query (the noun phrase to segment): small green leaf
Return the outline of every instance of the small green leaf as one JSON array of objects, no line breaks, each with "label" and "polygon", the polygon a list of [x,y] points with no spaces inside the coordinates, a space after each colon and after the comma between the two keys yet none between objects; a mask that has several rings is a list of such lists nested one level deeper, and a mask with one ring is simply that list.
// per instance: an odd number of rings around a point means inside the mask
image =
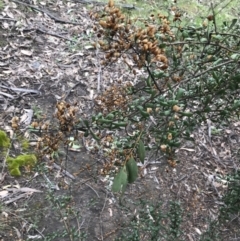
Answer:
[{"label": "small green leaf", "polygon": [[84,123],[87,128],[89,128],[89,121],[87,120],[83,120]]},{"label": "small green leaf", "polygon": [[126,164],[126,166],[128,173],[128,183],[132,183],[137,179],[138,175],[138,169],[136,161],[132,158],[130,158]]},{"label": "small green leaf", "polygon": [[90,132],[93,138],[97,141],[101,140],[100,139],[90,128]]},{"label": "small green leaf", "polygon": [[200,41],[201,42],[203,43],[208,41],[207,38],[201,38]]},{"label": "small green leaf", "polygon": [[168,102],[162,101],[159,102],[161,106],[168,106]]},{"label": "small green leaf", "polygon": [[128,123],[129,122],[113,122],[111,123],[115,126],[113,127],[118,127],[116,128],[121,127],[126,127]]},{"label": "small green leaf", "polygon": [[179,88],[176,95],[176,99],[178,100],[184,95],[185,89],[181,88]]},{"label": "small green leaf", "polygon": [[101,118],[103,119],[100,119],[99,118],[98,123],[104,123],[108,124],[112,123],[112,120],[108,119],[107,119]]},{"label": "small green leaf", "polygon": [[148,87],[151,87],[152,84],[151,79],[149,76],[146,80],[146,83]]},{"label": "small green leaf", "polygon": [[160,49],[162,49],[166,47],[166,44],[165,43],[161,43],[159,46]]},{"label": "small green leaf", "polygon": [[231,24],[229,28],[228,27],[228,31],[233,28],[236,23],[237,23],[237,19],[233,19]]},{"label": "small green leaf", "polygon": [[113,182],[112,189],[113,192],[118,192],[122,191],[122,193],[125,191],[128,180],[127,182],[128,175],[127,174],[126,166],[123,166],[119,172],[115,177]]},{"label": "small green leaf", "polygon": [[171,114],[171,111],[169,110],[166,111],[165,112],[164,110],[163,115],[167,116]]},{"label": "small green leaf", "polygon": [[178,141],[172,140],[174,141],[170,141],[169,140],[168,145],[172,147],[178,147],[176,148],[180,147],[181,143]]},{"label": "small green leaf", "polygon": [[190,117],[194,114],[193,113],[189,112],[179,112],[179,114],[182,114],[180,115]]},{"label": "small green leaf", "polygon": [[146,118],[150,116],[148,112],[140,110],[140,114],[141,112],[142,117]]},{"label": "small green leaf", "polygon": [[234,54],[233,54],[229,57],[234,60],[240,59],[239,58],[240,55],[236,53]]},{"label": "small green leaf", "polygon": [[173,106],[178,104],[178,101],[176,100],[169,100],[168,103],[169,106]]},{"label": "small green leaf", "polygon": [[114,118],[114,114],[110,113],[106,116],[106,119],[111,120]]},{"label": "small green leaf", "polygon": [[142,163],[144,163],[145,155],[145,149],[144,144],[142,140],[140,140],[138,146],[137,151],[139,158],[140,159]]},{"label": "small green leaf", "polygon": [[240,106],[240,100],[234,100],[234,103],[232,107],[232,110],[235,110],[239,108]]},{"label": "small green leaf", "polygon": [[120,177],[121,170],[115,177],[113,182],[112,189],[113,192],[119,192],[121,189],[121,175]]}]

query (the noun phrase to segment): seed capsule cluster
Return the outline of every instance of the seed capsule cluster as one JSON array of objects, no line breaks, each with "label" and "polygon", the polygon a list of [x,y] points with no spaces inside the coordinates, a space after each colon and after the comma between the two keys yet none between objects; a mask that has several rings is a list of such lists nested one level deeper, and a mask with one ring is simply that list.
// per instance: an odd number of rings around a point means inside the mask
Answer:
[{"label": "seed capsule cluster", "polygon": [[169,61],[165,54],[164,48],[160,47],[162,42],[166,40],[174,40],[174,35],[171,31],[169,22],[166,16],[159,14],[156,17],[151,15],[152,24],[144,23],[145,27],[137,27],[133,20],[130,19],[123,14],[119,8],[115,7],[113,1],[109,1],[108,5],[106,6],[104,15],[93,14],[91,15],[97,19],[97,25],[94,29],[98,32],[99,39],[103,36],[104,41],[101,39],[94,45],[99,47],[105,51],[105,59],[102,64],[107,64],[116,60],[121,57],[126,58],[126,53],[129,52],[128,58],[132,58],[135,64],[139,68],[141,68],[147,64],[155,64],[159,69],[163,70],[168,68]]}]

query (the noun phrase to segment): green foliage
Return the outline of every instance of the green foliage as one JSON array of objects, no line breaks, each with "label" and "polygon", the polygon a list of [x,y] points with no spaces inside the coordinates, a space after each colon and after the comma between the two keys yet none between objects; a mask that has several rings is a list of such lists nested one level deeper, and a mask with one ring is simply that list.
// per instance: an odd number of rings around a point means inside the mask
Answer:
[{"label": "green foliage", "polygon": [[24,139],[19,142],[21,142],[21,146],[24,151],[28,150],[29,148],[29,141],[26,139]]},{"label": "green foliage", "polygon": [[200,240],[201,241],[219,241],[221,240],[219,236],[219,224],[218,220],[214,220],[216,221],[209,221],[208,229],[201,235]]},{"label": "green foliage", "polygon": [[[106,65],[118,60],[122,56],[129,58],[134,64],[132,68],[141,68],[145,75],[136,85],[114,86],[99,97],[100,107],[101,112],[92,117],[92,122],[88,122],[88,131],[96,140],[100,141],[99,135],[96,139],[93,129],[100,130],[107,129],[111,131],[128,129],[128,127],[136,127],[131,134],[122,132],[122,136],[116,137],[116,145],[111,145],[115,150],[115,159],[122,159],[125,170],[125,160],[132,156],[135,160],[139,159],[143,163],[147,153],[150,154],[162,152],[174,167],[178,162],[175,152],[181,145],[183,139],[192,140],[191,134],[195,128],[210,119],[217,130],[239,116],[240,101],[239,97],[240,77],[239,63],[240,57],[239,39],[240,35],[240,23],[236,18],[230,21],[217,22],[213,15],[206,16],[206,21],[201,24],[197,23],[190,23],[186,20],[184,25],[180,14],[175,9],[175,14],[152,14],[147,24],[135,24],[131,17],[125,18],[118,9],[110,5],[104,10],[106,11],[99,20],[99,36],[103,38],[97,43],[106,52],[104,64]],[[127,178],[131,182],[135,179],[122,169],[114,179],[114,191],[120,191],[123,185],[125,187]],[[115,96],[111,97],[113,92]]]},{"label": "green foliage", "polygon": [[222,198],[223,205],[220,208],[220,210],[218,218],[212,221],[209,221],[209,225],[207,231],[204,232],[201,236],[200,241],[217,241],[222,240],[220,236],[220,225],[224,225],[224,228],[228,222],[230,225],[234,216],[234,215],[238,215],[240,211],[240,172],[239,170],[227,176],[228,188],[226,192]]},{"label": "green foliage", "polygon": [[43,112],[42,111],[38,106],[34,105],[32,107],[34,115],[37,119],[41,119],[43,115]]},{"label": "green foliage", "polygon": [[182,220],[182,210],[180,204],[181,203],[171,201],[170,205],[170,209],[168,215],[170,222],[168,231],[167,240],[178,240],[179,237],[181,233],[180,228]]},{"label": "green foliage", "polygon": [[127,161],[126,166],[126,167],[128,175],[128,183],[132,183],[137,179],[138,175],[138,169],[136,161],[132,158],[131,158]]},{"label": "green foliage", "polygon": [[37,162],[37,159],[35,155],[33,154],[27,154],[25,155],[20,155],[15,158],[9,157],[7,159],[7,163],[9,171],[12,176],[20,176],[21,174],[20,167],[24,167],[22,166],[29,167],[34,167]]},{"label": "green foliage", "polygon": [[240,172],[239,170],[234,173],[230,175],[227,177],[228,185],[228,189],[223,198],[222,199],[225,205],[221,208],[220,213],[220,218],[224,220],[228,220],[232,214],[238,214],[240,211]]},{"label": "green foliage", "polygon": [[49,202],[49,205],[55,213],[55,215],[60,216],[60,218],[66,220],[64,223],[64,229],[53,231],[55,232],[45,235],[45,239],[50,241],[51,240],[61,240],[65,238],[66,239],[67,238],[72,241],[83,241],[87,240],[87,235],[88,234],[81,230],[80,231],[78,227],[72,225],[70,222],[76,219],[78,223],[81,221],[81,214],[80,212],[75,210],[75,209],[72,205],[72,196],[70,195],[62,195],[56,196],[56,193],[51,189],[51,185],[50,184],[49,189],[46,198]]},{"label": "green foliage", "polygon": [[181,219],[182,211],[179,203],[172,201],[168,210],[163,211],[161,203],[153,204],[145,201],[141,201],[141,203],[135,207],[139,210],[137,213],[132,219],[130,223],[127,224],[123,231],[115,241],[141,241],[145,240],[160,241],[171,241],[173,240],[180,241],[181,227]]},{"label": "green foliage", "polygon": [[120,169],[119,173],[115,176],[112,187],[112,191],[115,192],[120,192],[120,190],[123,194],[124,192],[125,191],[128,179],[127,170],[126,171],[126,166],[124,166]]},{"label": "green foliage", "polygon": [[7,135],[4,131],[0,130],[0,147],[7,148],[11,147],[10,146],[10,140],[7,136]]},{"label": "green foliage", "polygon": [[138,175],[138,169],[136,161],[132,157],[125,163],[127,164],[123,166],[115,177],[113,182],[112,189],[113,192],[122,192],[122,194],[124,193],[127,185],[127,183],[132,183],[137,179]]}]

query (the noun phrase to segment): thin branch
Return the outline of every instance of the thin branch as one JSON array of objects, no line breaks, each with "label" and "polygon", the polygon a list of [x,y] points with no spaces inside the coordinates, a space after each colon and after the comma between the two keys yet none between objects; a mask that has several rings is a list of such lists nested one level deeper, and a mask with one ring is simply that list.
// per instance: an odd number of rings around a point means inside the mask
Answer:
[{"label": "thin branch", "polygon": [[91,189],[94,191],[98,198],[100,198],[98,194],[95,189],[92,188],[89,184],[85,183],[84,184],[86,185]]},{"label": "thin branch", "polygon": [[[240,51],[236,51],[232,49],[230,49],[218,43],[211,43],[205,42],[201,42],[185,41],[187,42],[183,41],[185,42],[176,42],[170,43],[166,43],[165,42],[166,46],[179,45],[184,44],[188,44],[190,43],[194,45],[201,44],[199,45],[207,44],[213,46],[218,46],[224,49],[225,49],[230,52],[236,53],[240,53]],[[240,36],[236,35],[234,36],[239,37],[240,37]],[[217,34],[216,32],[215,34]]]},{"label": "thin branch", "polygon": [[13,2],[24,5],[24,6],[29,7],[43,13],[47,15],[51,18],[55,20],[56,22],[60,22],[61,23],[66,24],[81,25],[81,23],[73,22],[64,20],[60,18],[56,17],[52,14],[46,10],[42,9],[39,8],[33,5],[29,4],[16,0],[12,0]]}]

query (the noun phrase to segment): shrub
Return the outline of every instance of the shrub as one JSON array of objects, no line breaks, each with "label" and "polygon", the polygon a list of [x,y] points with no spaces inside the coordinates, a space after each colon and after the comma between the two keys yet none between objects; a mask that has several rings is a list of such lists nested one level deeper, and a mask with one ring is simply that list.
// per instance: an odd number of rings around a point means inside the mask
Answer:
[{"label": "shrub", "polygon": [[221,208],[220,217],[222,219],[227,220],[231,217],[229,216],[235,214],[235,215],[239,214],[240,208],[240,172],[239,170],[234,173],[229,175],[227,179],[228,183],[228,189],[223,198],[222,199],[225,205]]},{"label": "shrub", "polygon": [[[138,69],[142,70],[142,78],[136,83],[131,82],[115,84],[96,98],[96,109],[98,113],[89,120],[84,120],[83,125],[92,136],[101,144],[107,143],[109,147],[106,156],[110,161],[106,171],[116,166],[119,170],[112,185],[114,191],[124,191],[126,185],[129,181],[129,176],[134,174],[127,167],[130,160],[136,166],[135,162],[144,162],[146,154],[163,153],[171,166],[175,167],[178,162],[175,152],[181,145],[183,139],[193,140],[192,131],[203,122],[210,120],[217,125],[224,125],[239,115],[240,100],[239,95],[239,84],[240,80],[239,63],[239,24],[235,18],[229,23],[217,24],[214,13],[206,18],[202,25],[188,24],[184,26],[181,22],[181,12],[175,7],[171,9],[174,15],[151,15],[147,21],[135,20],[125,16],[110,0],[103,13],[92,14],[92,18],[96,18],[96,32],[99,39],[95,44],[96,48],[100,48],[106,53],[101,64],[108,65],[121,60],[132,74],[136,74]],[[101,132],[104,128],[111,131],[107,137],[101,138]],[[116,137],[115,130],[119,130]],[[136,174],[136,168],[132,170]]]},{"label": "shrub", "polygon": [[154,241],[169,240],[173,240],[180,241],[179,237],[181,233],[181,219],[182,211],[179,203],[172,200],[169,204],[169,210],[163,211],[162,206],[160,202],[156,204],[152,204],[145,201],[141,201],[139,205],[137,205],[139,212],[136,213],[132,219],[123,230],[122,234],[120,234],[116,241],[124,240],[125,241],[135,241],[150,240]]}]

